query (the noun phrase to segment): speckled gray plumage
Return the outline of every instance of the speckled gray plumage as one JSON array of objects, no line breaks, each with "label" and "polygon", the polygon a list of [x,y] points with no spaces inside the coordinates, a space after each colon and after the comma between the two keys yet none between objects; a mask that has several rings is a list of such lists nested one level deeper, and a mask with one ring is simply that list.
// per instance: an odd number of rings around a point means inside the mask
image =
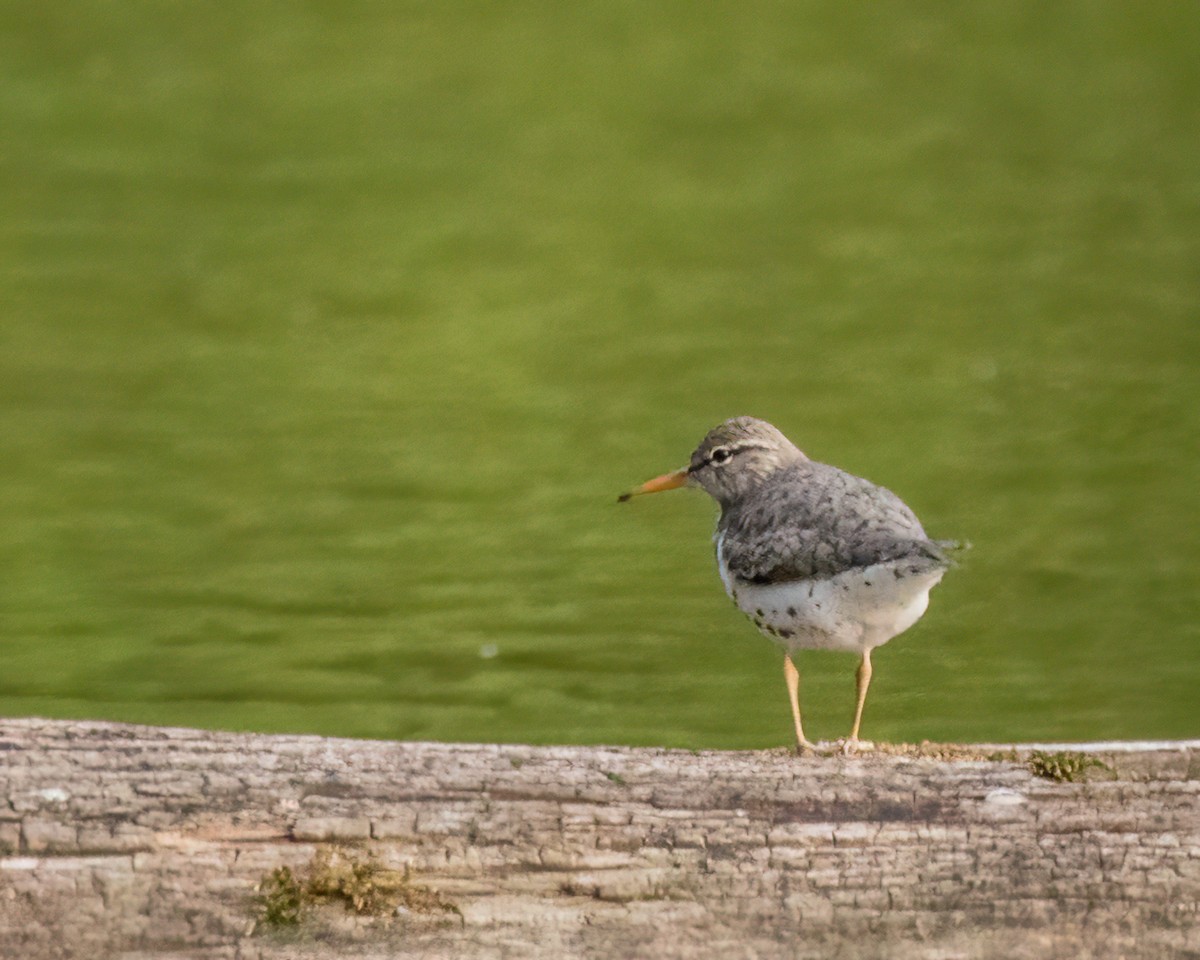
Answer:
[{"label": "speckled gray plumage", "polygon": [[829,578],[852,569],[899,561],[896,576],[926,572],[948,564],[943,545],[929,540],[914,513],[891,491],[832,466],[811,460],[771,423],[746,416],[729,419],[711,430],[693,453],[687,471],[689,484],[700,486],[720,504],[722,512],[717,531],[727,571],[742,582],[765,584]]},{"label": "speckled gray plumage", "polygon": [[902,560],[904,572],[923,572],[949,563],[941,544],[929,540],[914,513],[892,492],[832,466],[804,458],[785,464],[768,476],[768,482],[746,495],[723,505],[717,530],[729,572],[742,581],[761,584],[828,578],[851,569]]}]

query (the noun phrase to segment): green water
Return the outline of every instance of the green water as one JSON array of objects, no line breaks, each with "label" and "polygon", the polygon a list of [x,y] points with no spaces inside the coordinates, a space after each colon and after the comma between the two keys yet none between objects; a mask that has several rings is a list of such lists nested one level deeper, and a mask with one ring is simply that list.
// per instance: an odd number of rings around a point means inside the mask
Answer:
[{"label": "green water", "polygon": [[[680,464],[711,424],[742,412],[773,420],[810,454],[890,486],[912,504],[933,536],[970,539],[975,549],[935,592],[925,620],[879,651],[863,735],[896,740],[1198,736],[1200,548],[1200,6],[1167,2],[851,5],[829,2],[647,3],[251,3],[228,5],[2,2],[0,81],[0,712],[396,738],[730,746],[782,745],[791,737],[779,655],[724,599],[711,554],[712,505],[693,490],[616,505],[618,491]],[[852,708],[854,658],[812,654],[800,658],[809,734],[844,735]]]}]

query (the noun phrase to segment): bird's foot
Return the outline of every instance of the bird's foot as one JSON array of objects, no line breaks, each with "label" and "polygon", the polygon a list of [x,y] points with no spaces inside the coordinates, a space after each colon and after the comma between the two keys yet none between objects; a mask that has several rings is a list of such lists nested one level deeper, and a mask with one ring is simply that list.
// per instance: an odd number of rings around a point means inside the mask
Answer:
[{"label": "bird's foot", "polygon": [[850,756],[860,753],[873,752],[875,748],[874,742],[861,740],[853,736],[842,739],[838,741],[838,747],[841,753],[846,756]]},{"label": "bird's foot", "polygon": [[796,749],[797,756],[811,755],[816,755],[818,751],[817,745],[805,738],[797,742]]}]

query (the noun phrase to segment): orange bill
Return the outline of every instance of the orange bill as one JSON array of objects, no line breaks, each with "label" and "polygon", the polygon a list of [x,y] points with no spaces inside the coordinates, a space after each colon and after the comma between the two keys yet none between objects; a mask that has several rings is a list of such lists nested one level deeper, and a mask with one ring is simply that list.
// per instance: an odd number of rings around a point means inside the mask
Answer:
[{"label": "orange bill", "polygon": [[688,478],[688,472],[685,468],[652,479],[629,491],[620,495],[617,501],[624,502],[637,495],[659,492],[680,488],[686,485]]}]

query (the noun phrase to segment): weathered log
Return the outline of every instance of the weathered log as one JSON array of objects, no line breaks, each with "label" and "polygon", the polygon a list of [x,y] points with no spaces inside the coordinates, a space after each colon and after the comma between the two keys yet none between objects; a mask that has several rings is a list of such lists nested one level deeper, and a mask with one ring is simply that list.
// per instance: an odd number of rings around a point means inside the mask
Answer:
[{"label": "weathered log", "polygon": [[[1196,956],[1200,947],[1200,742],[1100,747],[1090,770],[1070,758],[1040,758],[1042,774],[1087,777],[1066,783],[1034,775],[1026,748],[916,748],[848,757],[798,757],[785,751],[739,752],[378,742],[163,729],[103,723],[0,720],[0,956],[17,958],[98,958],[468,957],[1043,958]],[[355,896],[321,899],[312,876],[334,862],[354,873]],[[313,901],[271,914],[271,897],[288,892]],[[366,886],[386,879],[392,885],[377,898]],[[374,908],[353,912],[354,897]]]}]

